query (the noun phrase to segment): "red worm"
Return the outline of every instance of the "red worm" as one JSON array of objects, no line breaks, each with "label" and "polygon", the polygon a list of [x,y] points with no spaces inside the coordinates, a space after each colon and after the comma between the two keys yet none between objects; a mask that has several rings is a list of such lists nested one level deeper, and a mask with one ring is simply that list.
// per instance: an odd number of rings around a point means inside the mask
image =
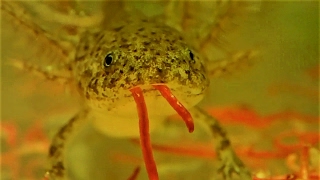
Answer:
[{"label": "red worm", "polygon": [[155,88],[160,91],[161,94],[175,110],[182,118],[187,126],[190,133],[194,131],[194,125],[192,117],[188,110],[183,106],[171,92],[169,88],[167,86],[163,85],[153,85],[154,87]]},{"label": "red worm", "polygon": [[147,170],[149,179],[152,180],[158,180],[158,174],[151,147],[149,129],[149,122],[147,109],[144,98],[143,93],[140,87],[135,87],[131,89],[130,89],[136,103],[139,117],[140,142],[141,146],[145,165]]},{"label": "red worm", "polygon": [[[147,170],[149,179],[152,180],[158,180],[158,174],[156,166],[153,155],[152,150],[150,139],[149,128],[149,122],[147,109],[143,94],[143,93],[140,87],[135,87],[130,90],[136,103],[138,112],[139,120],[140,142],[141,147],[145,165]],[[167,86],[163,85],[153,85],[169,103],[182,118],[187,126],[190,133],[194,131],[194,125],[193,120],[189,112],[177,99],[171,92]]]}]

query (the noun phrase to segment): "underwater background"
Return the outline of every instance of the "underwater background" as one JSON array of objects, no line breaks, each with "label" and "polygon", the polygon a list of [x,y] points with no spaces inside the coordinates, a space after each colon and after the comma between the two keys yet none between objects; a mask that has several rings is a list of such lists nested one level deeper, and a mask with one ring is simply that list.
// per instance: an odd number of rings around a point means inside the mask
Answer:
[{"label": "underwater background", "polygon": [[[212,60],[218,60],[228,56],[220,49],[225,49],[229,52],[240,52],[250,50],[258,52],[249,67],[245,67],[227,76],[211,79],[210,89],[200,105],[217,118],[226,129],[237,153],[248,166],[256,179],[288,178],[305,179],[306,173],[301,171],[307,166],[309,179],[319,179],[320,158],[319,143],[319,1],[250,1],[245,14],[230,14],[230,24],[218,38],[219,42],[212,42],[203,53]],[[8,19],[2,14],[1,23],[1,180],[22,180],[41,179],[45,171],[47,163],[47,152],[51,139],[61,126],[66,123],[80,108],[78,97],[73,95],[73,91],[63,86],[47,82],[10,65],[11,59],[20,59],[41,62],[46,56],[35,56],[39,49],[38,39],[28,39],[28,33]],[[89,125],[80,132],[67,150],[67,158],[71,179],[110,179],[119,180],[128,179],[136,167],[142,167],[136,179],[147,179],[147,175],[144,167],[139,145],[136,140],[116,139],[101,134]],[[213,179],[223,179],[215,172],[218,166],[212,141],[195,120],[196,129],[193,134],[188,134],[182,122],[176,121],[176,117],[170,117],[164,125],[151,135],[160,179]],[[168,23],[173,24],[181,19],[184,8],[190,8],[200,14],[195,16],[200,26],[207,23],[214,23],[218,17],[216,12],[222,11],[216,1],[190,2],[183,6],[181,4],[172,2],[170,12],[165,11],[169,2],[159,1],[146,2],[126,1],[126,7],[135,8],[150,16],[158,16],[170,13]],[[30,6],[31,3],[20,3],[41,27],[59,26],[40,17]],[[77,8],[93,14],[100,8],[100,2],[80,1]],[[56,3],[47,1],[43,3],[53,7],[69,7],[68,1]],[[186,37],[193,37],[192,30],[183,32]],[[119,9],[115,3],[114,9]]]}]

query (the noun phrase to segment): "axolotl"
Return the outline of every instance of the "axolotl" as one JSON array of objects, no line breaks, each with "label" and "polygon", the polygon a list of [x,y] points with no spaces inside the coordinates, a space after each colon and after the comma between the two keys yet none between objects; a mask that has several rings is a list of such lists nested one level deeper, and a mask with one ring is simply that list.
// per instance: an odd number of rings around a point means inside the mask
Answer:
[{"label": "axolotl", "polygon": [[[182,34],[169,26],[145,17],[124,20],[123,23],[105,28],[99,28],[89,29],[80,34],[80,40],[67,60],[58,66],[62,70],[68,74],[61,77],[67,77],[76,87],[83,100],[83,107],[54,137],[49,150],[50,167],[44,176],[49,179],[67,179],[67,168],[65,164],[65,149],[66,145],[79,129],[89,121],[93,123],[95,128],[108,135],[125,138],[140,137],[140,142],[149,179],[155,180],[159,178],[151,149],[149,133],[156,129],[170,115],[177,113],[183,118],[190,132],[194,131],[193,119],[204,121],[210,129],[215,141],[215,145],[221,165],[220,170],[225,179],[230,179],[232,171],[238,173],[243,180],[251,179],[249,171],[233,151],[226,133],[217,121],[196,105],[202,100],[209,85],[209,78],[206,68],[206,63],[196,49],[186,43]],[[20,66],[43,75],[49,79],[53,79],[59,77],[52,69],[43,69],[33,64],[21,62]],[[26,26],[28,22],[19,22],[39,36],[44,30],[34,24]],[[223,63],[215,68],[217,71],[226,68],[227,63]],[[8,11],[8,15],[14,18],[14,14],[7,9],[2,7],[3,11]],[[47,41],[53,42],[56,41],[47,36]]]}]

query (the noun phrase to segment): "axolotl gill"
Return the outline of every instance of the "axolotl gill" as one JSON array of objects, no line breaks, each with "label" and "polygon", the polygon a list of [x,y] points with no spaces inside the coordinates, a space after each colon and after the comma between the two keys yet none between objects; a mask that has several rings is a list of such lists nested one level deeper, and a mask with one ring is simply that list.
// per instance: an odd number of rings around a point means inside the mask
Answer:
[{"label": "axolotl gill", "polygon": [[[68,179],[68,169],[65,162],[65,152],[66,146],[81,128],[88,122],[92,122],[96,129],[110,136],[126,138],[140,137],[140,143],[149,179],[154,180],[159,179],[150,141],[149,133],[153,131],[170,115],[178,113],[185,122],[190,133],[194,130],[193,119],[204,121],[214,139],[214,143],[221,166],[219,170],[225,179],[230,179],[233,172],[237,173],[244,180],[251,179],[250,172],[234,152],[225,131],[217,121],[196,105],[202,100],[209,85],[209,76],[206,70],[208,65],[194,47],[187,44],[180,32],[162,23],[146,17],[126,19],[107,27],[88,28],[80,34],[79,40],[70,51],[66,51],[57,40],[46,33],[41,27],[18,16],[14,11],[14,3],[3,2],[1,7],[4,14],[32,34],[48,44],[54,45],[56,52],[65,52],[67,58],[62,62],[45,68],[23,61],[18,61],[18,67],[44,77],[49,80],[65,78],[70,85],[74,85],[83,99],[83,108],[69,122],[60,129],[53,139],[49,151],[50,166],[44,178],[57,180]],[[228,63],[224,61],[220,63],[212,63],[216,67],[210,69],[216,71],[227,70]]]}]

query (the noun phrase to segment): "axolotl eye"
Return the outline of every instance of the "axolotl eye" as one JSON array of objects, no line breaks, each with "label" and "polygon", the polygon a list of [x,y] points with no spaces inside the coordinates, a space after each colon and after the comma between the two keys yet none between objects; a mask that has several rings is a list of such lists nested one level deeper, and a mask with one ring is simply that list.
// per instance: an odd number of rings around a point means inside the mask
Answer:
[{"label": "axolotl eye", "polygon": [[194,56],[194,55],[190,49],[189,51],[189,55],[192,63],[195,63]]},{"label": "axolotl eye", "polygon": [[104,60],[104,65],[105,67],[109,67],[112,63],[114,60],[113,54],[111,53],[107,54],[107,55]]}]

